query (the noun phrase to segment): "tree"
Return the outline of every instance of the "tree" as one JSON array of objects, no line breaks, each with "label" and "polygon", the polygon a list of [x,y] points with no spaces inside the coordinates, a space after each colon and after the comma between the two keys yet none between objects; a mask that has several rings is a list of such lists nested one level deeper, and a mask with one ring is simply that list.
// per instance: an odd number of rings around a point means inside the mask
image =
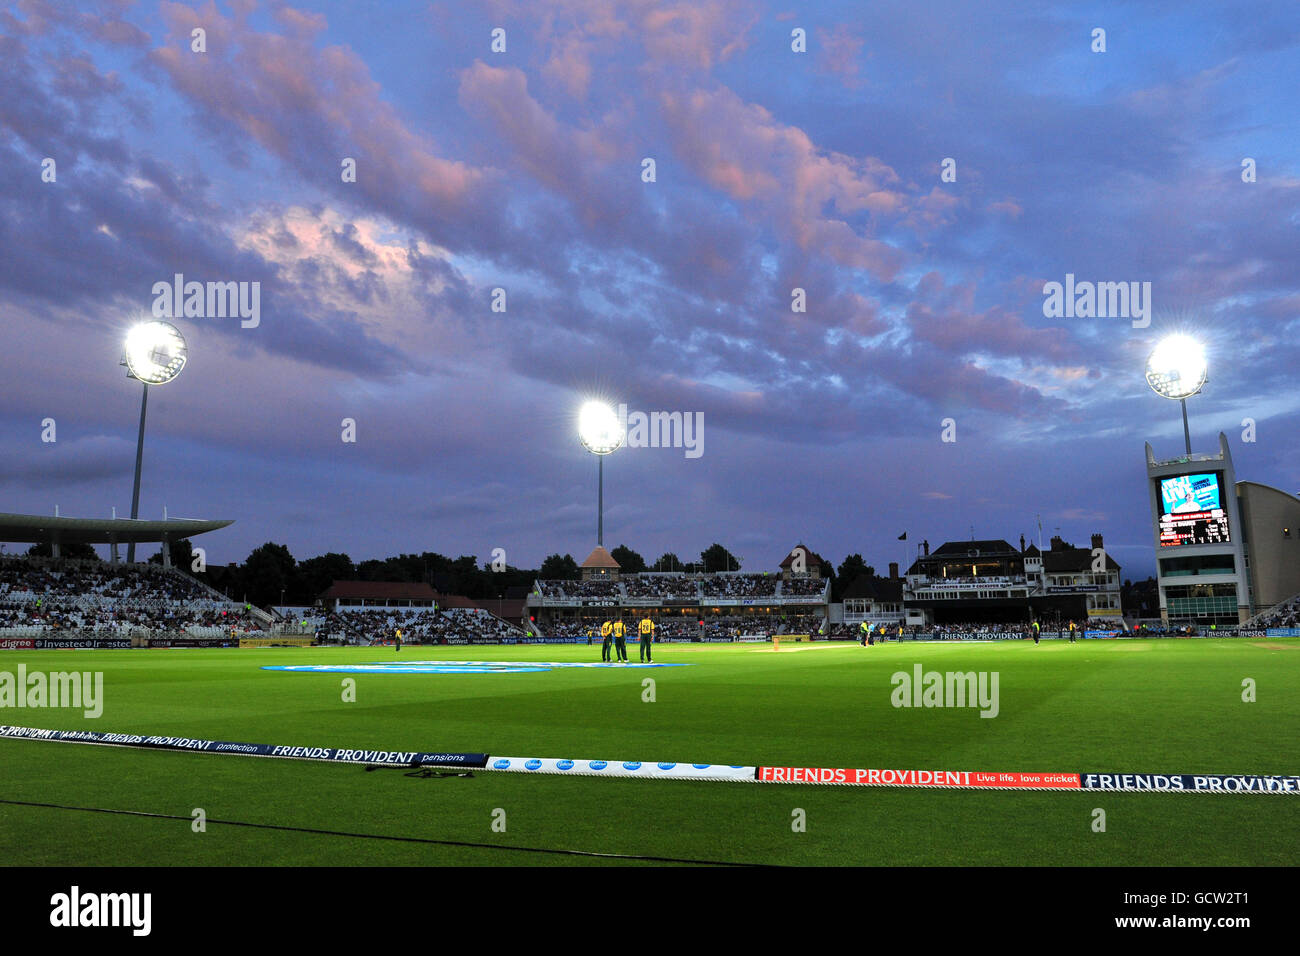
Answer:
[{"label": "tree", "polygon": [[739,570],[741,566],[739,560],[720,544],[716,542],[700,554],[700,561],[705,571],[711,573],[732,570]]},{"label": "tree", "polygon": [[667,552],[660,556],[656,561],[651,569],[655,571],[679,571],[683,570],[683,564],[675,553]]},{"label": "tree", "polygon": [[620,544],[611,551],[611,557],[619,564],[621,573],[638,573],[647,570],[646,565],[643,557],[623,544]]},{"label": "tree", "polygon": [[[60,545],[60,557],[66,559],[93,560],[100,560],[99,556],[91,545],[84,543],[73,543]],[[29,557],[52,557],[52,548],[50,542],[42,542],[34,545],[26,552]]]},{"label": "tree", "polygon": [[840,565],[836,577],[847,585],[861,575],[875,577],[875,570],[873,566],[867,565],[861,554],[855,553],[847,556]]},{"label": "tree", "polygon": [[[191,541],[187,538],[171,541],[169,545],[170,559],[172,566],[189,573],[193,556],[193,546]],[[160,545],[159,551],[148,558],[148,563],[162,565],[162,549]]]},{"label": "tree", "polygon": [[543,579],[576,580],[580,575],[580,570],[574,558],[568,554],[561,556],[557,554],[552,554],[545,559],[537,576]]},{"label": "tree", "polygon": [[356,568],[349,556],[345,554],[331,552],[298,562],[296,579],[293,592],[297,602],[309,605],[336,580],[349,580],[356,579]]},{"label": "tree", "polygon": [[244,569],[248,601],[261,606],[279,604],[282,595],[294,582],[295,560],[285,545],[268,542],[253,551],[245,562]]},{"label": "tree", "polygon": [[357,567],[357,574],[358,580],[367,581],[376,581],[389,580],[385,575],[387,568],[386,561],[375,559],[368,559],[361,562]]}]

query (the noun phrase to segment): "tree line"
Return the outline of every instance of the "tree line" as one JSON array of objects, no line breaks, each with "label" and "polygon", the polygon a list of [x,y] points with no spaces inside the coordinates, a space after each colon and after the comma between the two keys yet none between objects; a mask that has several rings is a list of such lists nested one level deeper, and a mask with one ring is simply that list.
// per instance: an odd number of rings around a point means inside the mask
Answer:
[{"label": "tree line", "polygon": [[[192,545],[187,538],[170,543],[172,564],[237,600],[262,606],[277,605],[310,606],[336,580],[424,582],[440,593],[461,595],[476,600],[520,595],[538,579],[578,580],[581,567],[571,554],[550,554],[536,570],[505,566],[499,570],[469,554],[453,558],[432,551],[355,562],[346,554],[333,552],[297,561],[286,545],[268,542],[253,550],[243,563],[209,567],[199,574],[192,569]],[[648,565],[643,556],[622,543],[609,551],[623,572],[666,571],[711,573],[742,570],[742,560],[716,541],[692,560],[684,561],[669,551]],[[832,581],[831,601],[840,602],[847,587],[860,576],[877,577],[875,570],[858,552],[847,555],[837,567],[823,559],[820,566],[821,576]],[[1121,591],[1124,612],[1149,617],[1160,616],[1155,578],[1138,581],[1124,580]],[[62,547],[62,557],[99,560],[98,554],[88,544]],[[47,557],[51,551],[49,544],[36,544],[26,554]],[[147,560],[158,565],[163,561],[161,549]]]},{"label": "tree line", "polygon": [[[461,595],[474,599],[488,599],[523,594],[537,579],[576,580],[582,575],[578,561],[570,554],[550,554],[538,568],[520,568],[506,564],[496,571],[491,563],[466,554],[455,558],[429,551],[355,562],[346,554],[333,552],[297,561],[286,545],[268,542],[257,548],[240,564],[207,567],[206,572],[195,575],[232,598],[264,606],[284,603],[297,606],[310,605],[336,580],[424,582],[440,593]],[[622,543],[610,551],[622,572],[671,571],[695,573],[743,570],[741,559],[720,543],[712,544],[693,559],[684,561],[671,551],[648,564],[643,556]],[[833,599],[859,575],[876,573],[860,554],[850,554],[837,569],[827,560],[820,565],[821,576],[831,579]],[[173,565],[190,571],[189,541],[173,542]],[[149,560],[161,562],[161,551]]]}]

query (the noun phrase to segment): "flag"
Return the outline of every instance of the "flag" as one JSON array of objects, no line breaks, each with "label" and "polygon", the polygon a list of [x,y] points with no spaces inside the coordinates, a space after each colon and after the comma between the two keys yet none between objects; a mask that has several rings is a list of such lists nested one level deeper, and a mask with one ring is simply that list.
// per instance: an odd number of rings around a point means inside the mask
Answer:
[{"label": "flag", "polygon": [[897,540],[903,541],[907,540],[907,532],[905,532],[899,535]]}]

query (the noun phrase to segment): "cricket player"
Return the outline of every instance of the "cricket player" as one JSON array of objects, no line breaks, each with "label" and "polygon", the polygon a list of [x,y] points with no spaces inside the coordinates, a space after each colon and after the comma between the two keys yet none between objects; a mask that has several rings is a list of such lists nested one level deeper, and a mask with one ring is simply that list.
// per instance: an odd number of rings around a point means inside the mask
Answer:
[{"label": "cricket player", "polygon": [[639,623],[640,645],[640,660],[644,663],[652,663],[652,637],[655,625],[653,621],[646,615]]},{"label": "cricket player", "polygon": [[402,638],[402,632],[400,628],[395,630],[395,653],[400,653]]},{"label": "cricket player", "polygon": [[864,646],[868,646],[868,639],[871,633],[872,628],[867,622],[863,621],[860,625],[860,643]]},{"label": "cricket player", "polygon": [[1032,634],[1035,645],[1039,644],[1040,634],[1040,628],[1041,626],[1039,621],[1035,620],[1033,624]]},{"label": "cricket player", "polygon": [[610,662],[611,639],[613,631],[613,624],[607,619],[600,627],[600,633],[602,637],[602,662]]},{"label": "cricket player", "polygon": [[1076,626],[1075,621],[1071,620],[1068,627],[1069,643],[1075,643],[1076,639]]},{"label": "cricket player", "polygon": [[622,663],[627,663],[628,661],[625,642],[626,626],[621,618],[613,622],[613,634],[618,660]]}]

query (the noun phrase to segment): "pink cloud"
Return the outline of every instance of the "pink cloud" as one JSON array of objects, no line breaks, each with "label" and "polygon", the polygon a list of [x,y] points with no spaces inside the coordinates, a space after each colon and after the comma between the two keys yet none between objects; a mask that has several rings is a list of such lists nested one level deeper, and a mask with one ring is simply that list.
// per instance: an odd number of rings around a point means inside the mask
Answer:
[{"label": "pink cloud", "polygon": [[862,37],[853,32],[847,24],[838,24],[828,30],[819,26],[815,32],[820,48],[816,51],[818,70],[838,76],[849,88],[855,88],[861,85],[858,60],[864,43]]},{"label": "pink cloud", "polygon": [[[288,35],[255,32],[239,15],[226,19],[210,4],[199,10],[166,1],[160,7],[168,29],[166,44],[152,51],[151,60],[196,107],[239,128],[272,153],[316,179],[322,176],[325,156],[336,172],[343,156],[355,157],[361,170],[355,187],[381,205],[391,209],[403,192],[393,184],[414,183],[422,202],[451,206],[467,203],[486,180],[484,172],[458,161],[438,156],[435,143],[412,132],[382,94],[364,62],[352,51],[336,45],[317,50],[312,38],[324,25],[322,18],[279,7],[276,18],[289,29]],[[207,54],[190,53],[190,31],[197,26],[207,30]]]},{"label": "pink cloud", "polygon": [[906,197],[896,189],[899,179],[890,167],[872,157],[861,159],[819,150],[803,130],[780,123],[762,106],[744,103],[733,91],[722,88],[681,93],[667,91],[661,94],[664,118],[673,136],[675,150],[704,180],[738,200],[757,203],[777,230],[793,239],[804,250],[824,254],[841,264],[868,270],[880,278],[891,279],[901,265],[902,254],[890,245],[863,234],[846,220],[864,212],[872,217],[898,216],[906,208]]},{"label": "pink cloud", "polygon": [[1029,359],[1042,359],[1066,366],[1077,360],[1077,352],[1071,346],[1068,333],[1062,328],[1030,328],[1019,315],[1000,306],[978,311],[974,305],[975,284],[962,283],[947,287],[936,271],[922,277],[915,289],[915,297],[907,309],[907,320],[914,338],[955,356],[981,353]]}]

